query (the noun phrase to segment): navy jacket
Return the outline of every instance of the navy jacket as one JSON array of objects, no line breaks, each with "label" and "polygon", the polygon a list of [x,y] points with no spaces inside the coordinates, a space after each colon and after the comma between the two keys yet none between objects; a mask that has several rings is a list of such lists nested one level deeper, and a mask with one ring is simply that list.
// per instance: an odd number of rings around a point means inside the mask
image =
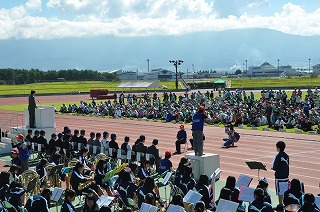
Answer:
[{"label": "navy jacket", "polygon": [[261,201],[256,199],[257,200],[255,200],[250,204],[248,208],[248,212],[254,212],[258,211],[265,212],[272,212],[274,211],[272,207],[269,203]]},{"label": "navy jacket", "polygon": [[203,131],[204,125],[204,119],[208,118],[207,117],[202,111],[199,111],[193,115],[192,122],[192,130],[195,131],[193,130],[198,130]]},{"label": "navy jacket", "polygon": [[289,177],[289,156],[284,152],[279,152],[276,156],[274,161],[273,164],[273,169],[275,172],[275,178],[278,179],[285,179]]}]

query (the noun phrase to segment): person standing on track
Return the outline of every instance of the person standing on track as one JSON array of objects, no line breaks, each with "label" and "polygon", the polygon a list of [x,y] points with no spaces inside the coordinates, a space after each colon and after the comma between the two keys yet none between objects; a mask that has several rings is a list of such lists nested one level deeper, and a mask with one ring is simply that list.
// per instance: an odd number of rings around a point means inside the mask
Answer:
[{"label": "person standing on track", "polygon": [[31,92],[28,98],[28,101],[29,105],[28,103],[29,119],[29,126],[30,128],[34,128],[36,127],[35,124],[35,109],[37,108],[34,96],[35,95],[35,91],[33,90],[31,90]]},{"label": "person standing on track", "polygon": [[205,114],[205,110],[204,106],[200,106],[198,112],[193,115],[192,122],[192,129],[193,143],[194,151],[196,156],[201,156],[204,154],[203,151],[203,136],[204,122],[207,117]]},{"label": "person standing on track", "polygon": [[279,203],[276,208],[273,209],[276,211],[283,211],[283,195],[279,195],[280,187],[280,183],[283,182],[289,182],[289,156],[284,152],[286,145],[283,141],[278,141],[276,144],[276,148],[278,152],[278,153],[275,157],[273,164],[272,170],[276,171],[275,172],[275,180],[276,192],[278,196],[279,200]]}]

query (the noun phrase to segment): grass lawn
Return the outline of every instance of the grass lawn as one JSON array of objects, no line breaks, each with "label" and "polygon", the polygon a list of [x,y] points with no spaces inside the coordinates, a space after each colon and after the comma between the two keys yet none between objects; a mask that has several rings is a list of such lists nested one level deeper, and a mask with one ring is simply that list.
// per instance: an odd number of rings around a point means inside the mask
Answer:
[{"label": "grass lawn", "polygon": [[[116,87],[121,83],[119,82],[108,82],[98,81],[94,82],[90,81],[81,81],[77,82],[61,82],[41,83],[21,85],[0,85],[0,95],[8,95],[25,94],[29,94],[30,90],[36,90],[38,94],[61,93],[71,93],[88,92],[92,89],[107,89],[111,91],[123,91],[121,90],[129,91],[134,89],[120,89]],[[299,77],[295,78],[232,78],[226,78],[223,80],[231,80],[231,84],[232,88],[239,88],[240,86],[248,88],[252,88],[263,87],[267,88],[280,87],[290,87],[307,86],[311,85],[313,87],[320,86],[320,78]],[[175,81],[169,82],[160,82],[160,84],[168,87],[168,89],[175,89]],[[196,80],[195,83],[207,81],[208,82],[213,82],[218,79],[206,79]],[[133,90],[146,90],[144,89],[135,89]],[[189,83],[192,83],[192,80],[188,80]],[[179,82],[179,89],[182,88]],[[151,91],[155,89],[153,89],[147,89]]]},{"label": "grass lawn", "polygon": [[[29,94],[31,90],[36,90],[38,94],[61,93],[71,93],[88,92],[92,89],[106,89],[114,91],[119,90],[125,90],[129,91],[133,89],[120,89],[116,87],[121,83],[119,82],[110,82],[94,81],[96,82],[88,81],[84,81],[80,82],[63,82],[41,83],[34,84],[16,85],[0,85],[0,95],[6,95],[25,94]],[[168,87],[168,89],[175,89],[175,82],[160,82],[160,84]],[[133,88],[136,90],[147,90],[142,88]],[[182,88],[179,82],[179,89]],[[149,90],[156,90],[154,89],[147,89]],[[158,90],[160,89],[162,88],[158,88]]]}]

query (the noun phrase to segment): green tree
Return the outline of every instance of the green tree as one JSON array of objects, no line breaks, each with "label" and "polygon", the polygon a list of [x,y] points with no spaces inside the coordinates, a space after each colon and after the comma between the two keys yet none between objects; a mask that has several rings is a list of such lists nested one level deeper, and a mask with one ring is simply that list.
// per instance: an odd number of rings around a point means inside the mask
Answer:
[{"label": "green tree", "polygon": [[235,76],[236,75],[242,74],[242,71],[239,69],[238,68],[235,72]]}]

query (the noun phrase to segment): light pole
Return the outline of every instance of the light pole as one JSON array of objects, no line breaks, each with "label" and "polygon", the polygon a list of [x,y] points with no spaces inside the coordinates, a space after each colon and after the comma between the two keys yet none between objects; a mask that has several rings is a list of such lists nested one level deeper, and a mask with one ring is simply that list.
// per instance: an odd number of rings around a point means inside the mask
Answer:
[{"label": "light pole", "polygon": [[148,71],[149,73],[149,64],[150,60],[148,58],[147,60]]},{"label": "light pole", "polygon": [[310,74],[311,67],[310,64],[311,59],[309,57],[309,76]]},{"label": "light pole", "polygon": [[277,60],[278,64],[278,76],[280,76],[279,61],[281,61],[279,59]]},{"label": "light pole", "polygon": [[178,66],[182,64],[184,61],[180,60],[170,60],[169,62],[174,64],[174,65],[176,69],[176,82],[175,80],[176,91],[178,88]]},{"label": "light pole", "polygon": [[245,72],[244,68],[245,64],[243,62],[243,75]]},{"label": "light pole", "polygon": [[188,78],[188,72],[189,70],[187,68],[187,80]]}]

